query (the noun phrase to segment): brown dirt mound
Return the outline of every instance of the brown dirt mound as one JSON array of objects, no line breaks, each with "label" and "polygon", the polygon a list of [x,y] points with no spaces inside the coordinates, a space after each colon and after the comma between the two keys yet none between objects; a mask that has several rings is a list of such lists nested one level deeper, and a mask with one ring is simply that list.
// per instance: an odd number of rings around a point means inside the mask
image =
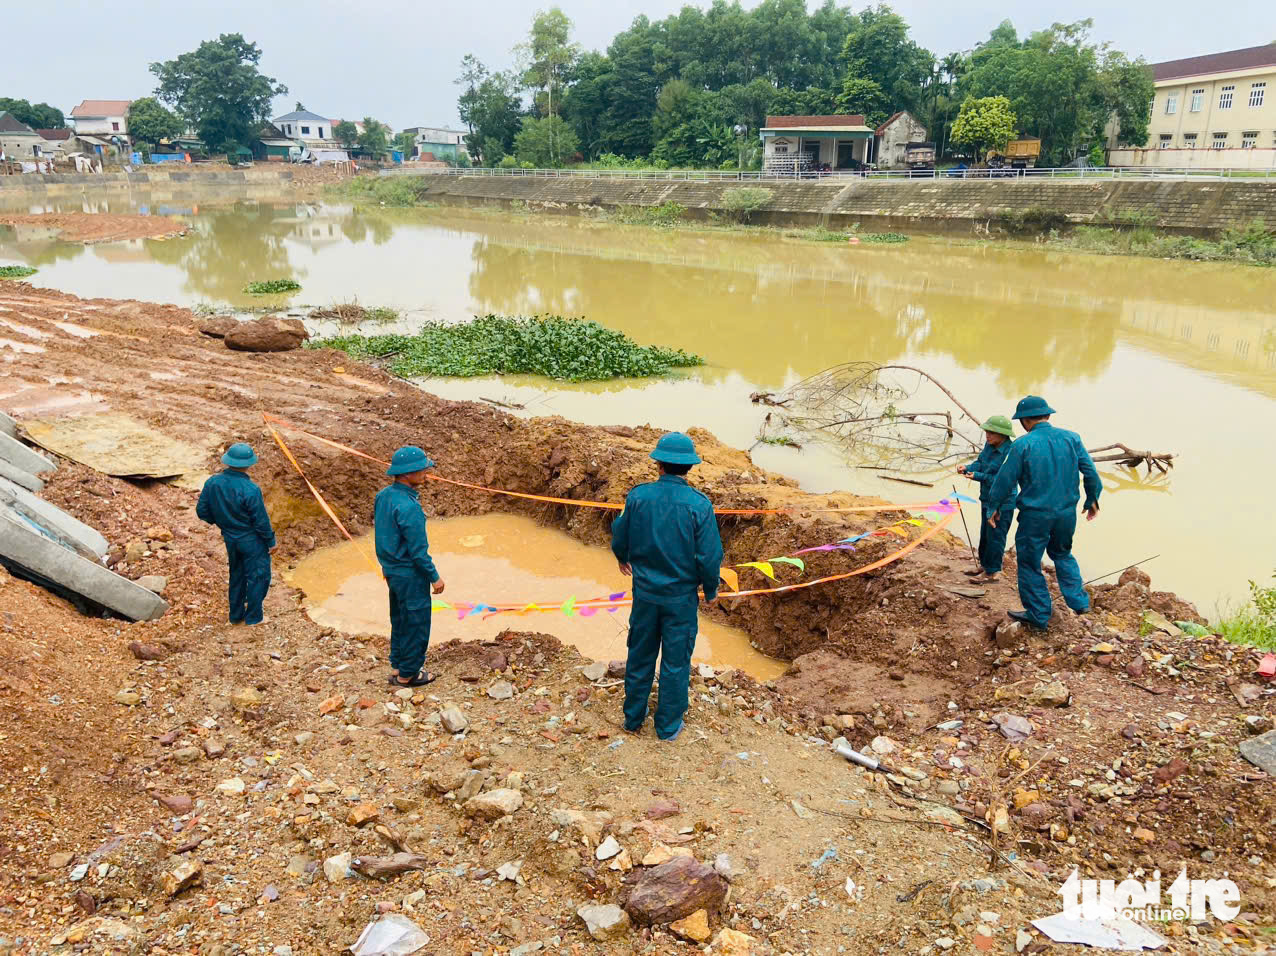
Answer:
[{"label": "brown dirt mound", "polygon": [[0,213],[0,225],[55,230],[59,239],[76,242],[92,243],[144,238],[153,239],[170,238],[184,234],[188,227],[186,223],[170,217],[120,214],[56,213],[25,215]]}]

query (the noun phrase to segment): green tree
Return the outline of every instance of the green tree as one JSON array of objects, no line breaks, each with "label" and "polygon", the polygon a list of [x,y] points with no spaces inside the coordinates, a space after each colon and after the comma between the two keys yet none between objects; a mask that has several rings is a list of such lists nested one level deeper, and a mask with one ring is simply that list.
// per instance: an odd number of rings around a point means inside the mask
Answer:
[{"label": "green tree", "polygon": [[415,135],[405,130],[399,133],[394,137],[393,144],[393,148],[402,152],[405,158],[411,157],[415,150]]},{"label": "green tree", "polygon": [[[555,95],[569,75],[580,54],[579,45],[570,41],[572,22],[560,8],[553,7],[535,14],[530,30],[528,42],[519,48],[520,55],[527,61],[522,78],[525,85],[544,92],[544,103],[538,94],[536,98],[537,112],[543,117],[553,118],[556,114]],[[558,165],[561,156],[568,155],[576,149],[560,149],[553,139],[559,127],[556,123],[544,127],[550,137],[550,154],[553,165]],[[561,109],[561,91],[557,105]]]},{"label": "green tree", "polygon": [[299,112],[305,112],[306,109],[302,102],[298,100],[295,103],[294,111]]},{"label": "green tree", "polygon": [[258,66],[262,54],[257,45],[236,34],[223,34],[215,41],[205,41],[195,50],[168,61],[151,63],[149,69],[157,77],[156,97],[170,105],[194,129],[212,151],[248,145],[268,118],[272,99],[287,92],[287,87],[260,72]]},{"label": "green tree", "polygon": [[879,125],[895,110],[918,110],[922,101],[922,90],[933,69],[934,56],[910,39],[908,24],[886,4],[864,9],[854,18],[840,51],[843,69],[839,98],[840,109],[866,114],[868,125]]},{"label": "green tree", "polygon": [[359,136],[358,127],[354,122],[346,120],[342,120],[333,126],[332,132],[335,140],[347,149],[352,149],[355,145]]},{"label": "green tree", "polygon": [[490,72],[471,54],[462,59],[462,73],[455,82],[464,88],[457,102],[459,115],[470,131],[466,138],[467,149],[472,156],[478,157],[483,164],[493,166],[513,148],[514,137],[520,129],[521,105],[516,82],[510,74],[505,72]]},{"label": "green tree", "polygon": [[365,116],[362,122],[364,127],[358,138],[358,144],[359,148],[377,157],[384,155],[388,151],[389,141],[389,127],[370,116]]},{"label": "green tree", "polygon": [[952,141],[971,146],[976,152],[977,158],[989,149],[1003,149],[1008,141],[1015,135],[1017,119],[1010,107],[1010,102],[1005,96],[994,96],[977,99],[971,97],[963,102],[952,129]]},{"label": "green tree", "polygon": [[170,140],[180,135],[184,129],[184,125],[180,117],[166,108],[154,98],[148,97],[131,102],[127,116],[127,126],[129,134],[134,141],[154,147],[162,140]]},{"label": "green tree", "polygon": [[1147,144],[1150,115],[1146,105],[1152,100],[1155,90],[1151,68],[1141,59],[1131,60],[1122,52],[1104,49],[1098,73],[1099,93],[1107,116],[1115,120],[1118,131],[1118,141],[1124,144],[1141,147]]},{"label": "green tree", "polygon": [[578,145],[575,133],[562,117],[554,115],[543,118],[525,117],[522,122],[522,128],[515,138],[514,155],[519,163],[528,163],[537,168],[553,168],[561,165],[563,158],[574,154]]},{"label": "green tree", "polygon": [[33,104],[24,99],[19,99],[0,97],[0,113],[9,112],[19,121],[34,129],[56,129],[65,127],[65,118],[62,111],[45,103]]}]

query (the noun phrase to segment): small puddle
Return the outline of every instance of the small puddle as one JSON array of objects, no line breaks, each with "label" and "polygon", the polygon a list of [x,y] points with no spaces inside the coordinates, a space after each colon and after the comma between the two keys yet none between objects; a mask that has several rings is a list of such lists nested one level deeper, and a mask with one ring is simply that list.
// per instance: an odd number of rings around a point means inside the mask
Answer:
[{"label": "small puddle", "polygon": [[[448,587],[441,599],[488,603],[557,602],[573,595],[580,598],[628,589],[628,580],[621,577],[609,551],[583,544],[560,531],[539,525],[529,518],[504,514],[429,520],[430,551]],[[286,576],[289,583],[304,592],[307,613],[316,623],[352,633],[389,634],[388,598],[385,582],[368,561],[375,562],[373,536],[315,551]],[[623,607],[613,614],[602,613],[587,618],[546,612],[520,617],[502,614],[484,621],[478,614],[461,621],[449,610],[433,613],[431,643],[449,640],[490,640],[506,629],[541,631],[552,634],[597,661],[625,658],[628,608]],[[787,668],[787,663],[767,657],[752,647],[746,632],[714,622],[701,615],[694,661],[739,669],[762,681],[777,677]]]}]

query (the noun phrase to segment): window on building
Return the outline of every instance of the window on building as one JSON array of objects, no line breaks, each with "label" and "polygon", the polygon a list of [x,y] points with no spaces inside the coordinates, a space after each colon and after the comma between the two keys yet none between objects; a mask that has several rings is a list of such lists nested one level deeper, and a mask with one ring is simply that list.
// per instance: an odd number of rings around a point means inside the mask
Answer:
[{"label": "window on building", "polygon": [[790,151],[788,145],[776,145],[774,148],[774,154],[786,154]]},{"label": "window on building", "polygon": [[1242,133],[1242,149],[1252,149],[1257,147],[1258,131],[1246,131]]},{"label": "window on building", "polygon": [[317,127],[318,138],[324,139],[324,130],[322,126]]},{"label": "window on building", "polygon": [[1178,95],[1175,92],[1167,95],[1165,110],[1166,115],[1176,114],[1177,110]]},{"label": "window on building", "polygon": [[1227,144],[1228,134],[1225,132],[1214,132],[1212,140],[1212,148],[1217,149],[1221,149],[1225,148]]},{"label": "window on building", "polygon": [[1220,110],[1232,109],[1235,85],[1225,85],[1220,88],[1219,107]]},{"label": "window on building", "polygon": [[1159,141],[1159,149],[1166,149],[1170,148],[1172,141],[1172,134],[1160,134]]},{"label": "window on building", "polygon": [[1195,148],[1197,144],[1197,133],[1185,133],[1183,137],[1185,148]]},{"label": "window on building", "polygon": [[112,122],[112,131],[119,131],[121,125],[117,122]]},{"label": "window on building", "polygon": [[307,126],[301,126],[300,129],[302,135],[310,135],[310,128]]},{"label": "window on building", "polygon": [[1190,112],[1200,112],[1203,106],[1203,100],[1205,92],[1205,88],[1200,88],[1191,90]]},{"label": "window on building", "polygon": [[1263,106],[1266,85],[1265,81],[1251,83],[1249,99],[1249,107],[1254,108]]}]

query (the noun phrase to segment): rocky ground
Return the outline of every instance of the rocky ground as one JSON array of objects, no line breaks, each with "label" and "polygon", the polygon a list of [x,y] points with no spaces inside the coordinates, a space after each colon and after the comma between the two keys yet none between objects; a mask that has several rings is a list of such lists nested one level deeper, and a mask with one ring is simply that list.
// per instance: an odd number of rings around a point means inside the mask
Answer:
[{"label": "rocky ground", "polygon": [[88,243],[106,242],[130,239],[163,239],[184,234],[188,228],[185,222],[169,217],[122,214],[55,213],[35,214],[0,213],[0,226],[10,226],[20,229],[49,230],[61,240]]},{"label": "rocky ground", "polygon": [[[1232,924],[1169,925],[1172,950],[1261,949],[1272,936],[1271,781],[1236,755],[1239,740],[1270,725],[1274,698],[1249,650],[1176,633],[1169,620],[1198,620],[1194,611],[1135,572],[1095,591],[1096,614],[1062,615],[1044,637],[998,626],[1014,602],[1013,572],[978,597],[958,596],[966,546],[945,534],[874,574],[779,597],[725,603],[712,613],[748,631],[759,648],[794,662],[787,675],[763,687],[736,672],[698,674],[687,732],[673,745],[620,731],[617,669],[596,668],[548,635],[510,631],[492,645],[454,644],[431,651],[439,681],[410,695],[386,685],[385,640],[324,630],[306,619],[297,593],[276,585],[261,628],[224,625],[224,557],[216,533],[194,519],[194,490],[167,482],[127,482],[65,461],[44,494],[110,538],[109,563],[126,576],[164,575],[170,613],[145,625],[86,618],[31,584],[0,575],[0,934],[13,952],[332,952],[349,945],[378,914],[407,916],[432,938],[426,952],[677,952],[715,940],[713,952],[1039,951],[1053,946],[1026,923],[1060,908],[1055,890],[1073,867],[1105,879],[1154,870],[1237,880],[1244,911]],[[532,493],[615,501],[649,473],[650,428],[589,428],[558,419],[519,420],[480,404],[446,402],[333,352],[301,350],[271,354],[230,351],[184,309],[136,302],[88,301],[12,282],[0,289],[0,407],[20,418],[113,409],[206,451],[209,469],[225,442],[248,438],[263,456],[257,469],[287,563],[337,536],[262,427],[262,410],[382,458],[408,440],[425,448],[448,477]],[[852,497],[806,495],[706,434],[696,434],[708,460],[696,480],[721,506],[812,508],[723,521],[729,560],[785,553],[894,520],[819,513]],[[379,468],[295,436],[289,445],[353,533],[368,528]],[[521,509],[590,543],[604,543],[607,517],[593,510],[501,500],[434,483],[423,497],[431,515]],[[847,570],[892,550],[884,542],[853,553],[812,554],[811,575]],[[827,747],[839,735],[891,764],[891,776],[854,769]],[[551,617],[519,623],[553,631]]]}]

